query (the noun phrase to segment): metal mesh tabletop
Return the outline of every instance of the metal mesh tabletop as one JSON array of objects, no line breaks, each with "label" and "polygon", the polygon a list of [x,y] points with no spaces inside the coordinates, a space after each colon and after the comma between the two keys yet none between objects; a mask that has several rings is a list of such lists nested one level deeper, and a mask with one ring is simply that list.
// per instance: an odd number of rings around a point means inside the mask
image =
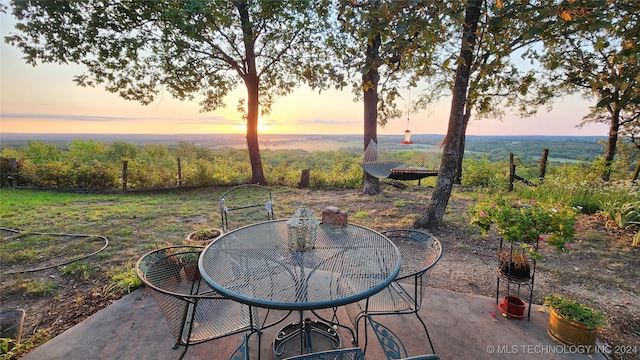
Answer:
[{"label": "metal mesh tabletop", "polygon": [[314,248],[306,251],[291,250],[287,244],[287,224],[284,220],[265,222],[244,227],[226,234],[207,246],[201,255],[199,264],[203,279],[217,291],[240,302],[265,308],[295,310],[308,310],[334,307],[363,299],[385,288],[396,276],[400,268],[400,254],[395,245],[384,236],[370,229],[354,224],[343,226],[319,224]]}]

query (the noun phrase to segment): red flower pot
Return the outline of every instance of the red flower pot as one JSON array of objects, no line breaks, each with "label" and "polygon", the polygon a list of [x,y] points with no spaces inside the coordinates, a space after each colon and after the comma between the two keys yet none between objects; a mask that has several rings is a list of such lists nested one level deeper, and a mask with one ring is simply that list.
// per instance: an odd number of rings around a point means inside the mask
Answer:
[{"label": "red flower pot", "polygon": [[508,317],[519,319],[523,318],[525,310],[527,305],[523,300],[518,297],[514,296],[505,296],[502,301],[499,305],[499,310]]}]

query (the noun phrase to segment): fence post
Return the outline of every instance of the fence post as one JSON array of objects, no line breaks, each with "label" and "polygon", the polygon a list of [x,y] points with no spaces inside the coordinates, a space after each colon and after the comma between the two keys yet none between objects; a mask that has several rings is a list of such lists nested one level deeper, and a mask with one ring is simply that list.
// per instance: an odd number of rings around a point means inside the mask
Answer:
[{"label": "fence post", "polygon": [[306,170],[302,170],[301,177],[301,179],[299,183],[298,188],[309,188],[310,186],[310,170],[308,169],[304,169]]},{"label": "fence post", "polygon": [[514,157],[513,153],[510,153],[509,160],[509,167],[510,171],[509,180],[509,187],[508,191],[510,192],[513,191],[514,186],[513,183],[514,183],[516,166],[514,161]]},{"label": "fence post", "polygon": [[543,149],[541,162],[540,165],[539,180],[541,184],[543,183],[546,172],[549,149]]},{"label": "fence post", "polygon": [[128,166],[128,160],[123,160],[122,182],[122,190],[126,192],[127,186]]},{"label": "fence post", "polygon": [[182,183],[181,165],[181,161],[180,157],[177,158],[178,176],[178,187],[180,187]]},{"label": "fence post", "polygon": [[10,168],[9,179],[11,180],[11,184],[13,188],[15,188],[17,184],[17,179],[16,181],[17,173],[17,159],[15,158],[10,158]]}]

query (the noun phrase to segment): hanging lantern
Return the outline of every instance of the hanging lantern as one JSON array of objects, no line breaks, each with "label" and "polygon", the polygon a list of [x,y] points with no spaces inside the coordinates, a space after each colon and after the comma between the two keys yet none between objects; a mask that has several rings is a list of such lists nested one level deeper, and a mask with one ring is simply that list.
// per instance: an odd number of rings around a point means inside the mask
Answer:
[{"label": "hanging lantern", "polygon": [[[410,117],[409,118],[410,110],[410,109],[408,109],[407,114],[408,112],[407,119],[407,130],[405,130],[404,139],[401,143],[404,144],[412,144],[413,142],[411,139],[411,133],[409,129],[409,123]],[[410,101],[409,99],[409,103],[410,105]]]},{"label": "hanging lantern", "polygon": [[405,132],[404,139],[402,142],[402,144],[411,144],[414,142],[409,138],[411,137],[411,133],[409,129],[408,128]]}]

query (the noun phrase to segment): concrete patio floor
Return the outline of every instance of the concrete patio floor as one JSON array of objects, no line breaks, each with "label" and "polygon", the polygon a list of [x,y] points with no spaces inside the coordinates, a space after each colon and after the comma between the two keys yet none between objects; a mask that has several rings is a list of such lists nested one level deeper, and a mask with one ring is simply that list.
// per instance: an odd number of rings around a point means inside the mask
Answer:
[{"label": "concrete patio floor", "polygon": [[[428,288],[420,314],[427,324],[437,354],[443,359],[607,359],[599,350],[592,354],[582,354],[569,347],[560,346],[551,339],[546,331],[549,315],[541,310],[540,306],[534,305],[531,312],[531,319],[505,319],[499,312],[494,298]],[[171,347],[174,342],[157,304],[150,291],[146,289],[138,289],[24,356],[23,360],[85,359],[90,360],[103,359],[177,359],[182,352],[182,348],[174,351]],[[376,317],[376,319],[390,328],[401,337],[411,356],[430,353],[429,345],[423,330],[414,315]],[[242,334],[228,337],[189,347],[184,359],[228,359],[242,340]],[[280,325],[265,331],[262,337],[261,359],[273,360],[272,342]],[[384,359],[383,353],[370,330],[366,359]],[[250,359],[257,359],[257,336],[252,336],[250,342]],[[343,347],[351,347],[349,334],[341,329]],[[342,323],[349,323],[345,312],[342,308],[338,314]],[[298,316],[295,312],[283,324],[296,321]],[[323,317],[328,313],[320,313]]]}]

